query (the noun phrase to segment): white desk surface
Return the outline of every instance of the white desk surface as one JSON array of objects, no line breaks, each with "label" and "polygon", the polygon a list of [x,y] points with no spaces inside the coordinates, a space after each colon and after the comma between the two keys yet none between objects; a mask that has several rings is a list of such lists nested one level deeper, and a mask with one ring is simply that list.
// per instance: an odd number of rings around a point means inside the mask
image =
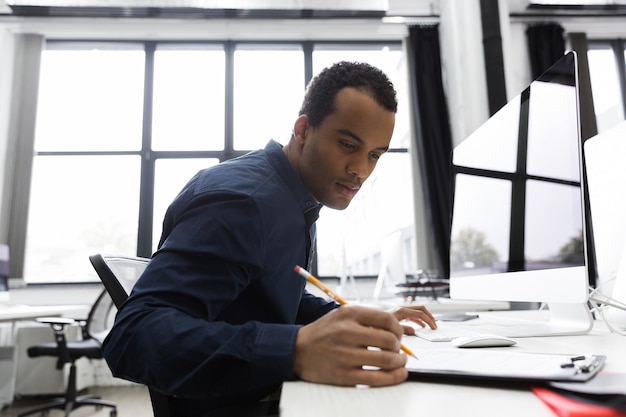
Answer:
[{"label": "white desk surface", "polygon": [[422,305],[428,308],[431,313],[458,313],[482,311],[495,311],[510,310],[510,302],[492,301],[453,300],[449,298],[441,297],[436,300],[424,300],[419,298],[415,301],[404,300],[398,296],[394,298],[374,300],[363,300],[351,302],[351,304],[355,304],[377,308],[394,308],[406,306],[415,306]]},{"label": "white desk surface", "polygon": [[52,316],[61,316],[65,314],[70,314],[79,310],[84,311],[87,307],[83,305],[57,305],[41,306],[19,305],[0,305],[0,322],[8,322],[24,320],[33,320],[39,317]]},{"label": "white desk surface", "polygon": [[[522,389],[483,387],[469,383],[444,383],[408,381],[394,387],[367,388],[340,387],[296,381],[283,383],[280,405],[280,417],[306,417],[310,416],[339,417],[353,416],[370,417],[391,416],[395,417],[412,416],[447,417],[451,416],[476,417],[502,416],[513,417],[555,417],[554,413],[537,397],[527,389]],[[598,321],[590,334],[573,336],[518,338],[518,344],[513,347],[488,349],[514,349],[518,352],[561,353],[565,354],[592,353],[607,356],[603,371],[626,373],[626,337],[608,332]],[[446,342],[430,342],[410,336],[418,340],[411,340],[411,346],[418,345],[420,349],[456,349]]]}]

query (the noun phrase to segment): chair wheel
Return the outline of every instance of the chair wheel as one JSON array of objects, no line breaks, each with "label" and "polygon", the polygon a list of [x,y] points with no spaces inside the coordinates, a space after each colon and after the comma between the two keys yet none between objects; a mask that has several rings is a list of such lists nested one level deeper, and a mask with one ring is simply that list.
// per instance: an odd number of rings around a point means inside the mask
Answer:
[{"label": "chair wheel", "polygon": [[117,417],[117,411],[116,409],[112,409],[114,410],[110,411],[110,417]]}]

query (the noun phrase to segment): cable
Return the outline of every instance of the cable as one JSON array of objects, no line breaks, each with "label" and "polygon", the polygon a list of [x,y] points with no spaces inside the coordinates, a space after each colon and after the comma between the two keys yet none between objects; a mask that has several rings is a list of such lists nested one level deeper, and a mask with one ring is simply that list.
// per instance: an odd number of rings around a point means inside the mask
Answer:
[{"label": "cable", "polygon": [[[626,337],[626,330],[622,330],[614,327],[605,315],[604,310],[609,307],[611,307],[626,311],[626,303],[616,300],[611,297],[607,296],[600,292],[601,285],[594,289],[590,288],[589,291],[589,295],[588,299],[595,304],[594,308],[592,309],[592,313],[597,312],[611,333],[615,333]],[[616,279],[614,278],[602,284],[604,285]]]}]

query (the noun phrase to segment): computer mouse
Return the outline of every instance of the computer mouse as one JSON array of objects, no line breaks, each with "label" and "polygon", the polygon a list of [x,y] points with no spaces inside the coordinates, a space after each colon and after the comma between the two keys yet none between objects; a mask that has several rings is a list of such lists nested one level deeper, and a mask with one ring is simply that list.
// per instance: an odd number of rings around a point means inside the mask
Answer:
[{"label": "computer mouse", "polygon": [[457,347],[462,348],[496,347],[506,347],[515,345],[517,342],[513,339],[503,336],[482,334],[484,335],[476,335],[459,337],[451,340],[451,344]]}]

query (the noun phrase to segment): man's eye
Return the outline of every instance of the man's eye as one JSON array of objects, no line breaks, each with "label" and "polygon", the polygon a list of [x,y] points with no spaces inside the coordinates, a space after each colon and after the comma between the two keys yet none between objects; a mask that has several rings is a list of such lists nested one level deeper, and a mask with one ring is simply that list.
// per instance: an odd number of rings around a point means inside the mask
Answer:
[{"label": "man's eye", "polygon": [[380,154],[376,153],[372,153],[371,152],[370,157],[375,160],[379,160],[381,156]]},{"label": "man's eye", "polygon": [[342,140],[341,145],[347,149],[348,149],[352,150],[356,148],[354,144],[347,142],[343,142]]}]

